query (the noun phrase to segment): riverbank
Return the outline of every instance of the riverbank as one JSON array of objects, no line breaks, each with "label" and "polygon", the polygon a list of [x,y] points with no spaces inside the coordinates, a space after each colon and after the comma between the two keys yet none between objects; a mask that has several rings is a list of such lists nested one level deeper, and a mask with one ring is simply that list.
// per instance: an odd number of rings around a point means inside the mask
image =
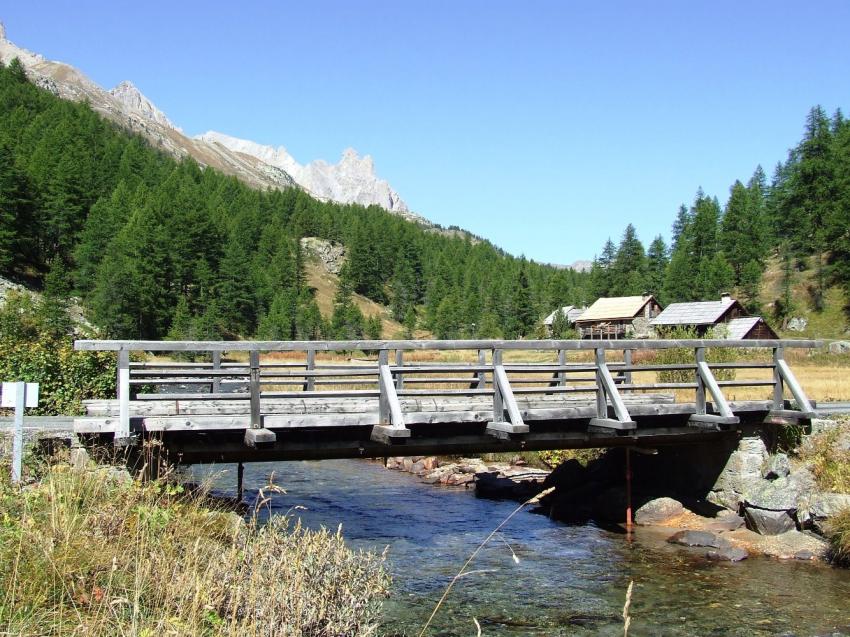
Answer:
[{"label": "riverbank", "polygon": [[[816,420],[809,435],[794,427],[777,431],[784,439],[771,441],[772,454],[761,438],[743,438],[735,448],[721,445],[714,449],[668,448],[631,455],[630,463],[632,475],[631,505],[636,525],[668,530],[671,541],[699,550],[716,560],[738,561],[752,555],[786,559],[827,561],[846,566],[850,551],[850,419],[839,415],[836,420]],[[567,460],[550,472],[525,466],[525,462],[487,462],[479,458],[398,457],[386,459],[385,467],[414,474],[427,484],[473,488],[479,497],[524,501],[547,488],[555,489],[542,500],[540,511],[552,518],[572,524],[599,523],[625,525],[627,502],[625,450],[613,449],[588,461]],[[674,538],[673,530],[684,530],[693,532]]]},{"label": "riverbank", "polygon": [[65,462],[54,462],[29,470],[30,480],[23,487],[9,483],[5,466],[0,484],[0,633],[19,635],[188,635],[301,634],[374,635],[389,581],[381,554],[349,549],[340,532],[304,529],[298,521],[282,515],[262,524],[222,508],[204,490],[191,492],[181,484],[161,480],[142,483],[133,480],[125,470],[88,464],[78,469]]}]

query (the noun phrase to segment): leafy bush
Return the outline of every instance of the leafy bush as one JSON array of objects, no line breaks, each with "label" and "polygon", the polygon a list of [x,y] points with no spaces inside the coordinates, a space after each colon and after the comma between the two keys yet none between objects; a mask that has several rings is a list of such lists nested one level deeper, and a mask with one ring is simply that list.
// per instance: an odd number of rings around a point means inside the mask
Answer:
[{"label": "leafy bush", "polygon": [[[664,364],[693,364],[695,360],[695,351],[691,348],[671,348],[656,350],[655,363]],[[663,370],[658,373],[658,381],[665,383],[686,383],[694,381],[695,375],[692,370]],[[730,348],[707,348],[705,354],[706,361],[710,363],[722,363],[735,361],[735,351]],[[663,339],[693,339],[700,338],[693,329],[683,328],[676,328],[664,332]],[[735,369],[713,369],[713,374],[717,380],[735,380]],[[707,335],[708,339],[713,336]]]},{"label": "leafy bush", "polygon": [[555,467],[570,459],[576,459],[584,466],[601,456],[607,450],[598,448],[591,448],[587,449],[567,449],[542,451],[538,452],[539,457],[541,461],[551,468]]},{"label": "leafy bush", "polygon": [[78,415],[83,413],[81,401],[85,399],[114,397],[116,389],[115,372],[116,365],[115,354],[106,352],[79,352],[73,350],[73,339],[66,309],[62,303],[54,299],[36,299],[29,295],[12,293],[0,310],[0,380],[36,382],[40,384],[39,407],[28,412],[40,415]]},{"label": "leafy bush", "polygon": [[110,468],[75,469],[61,463],[50,467],[40,482],[23,492],[11,486],[6,478],[0,478],[0,630],[3,634],[112,636],[117,635],[220,635],[353,636],[374,634],[382,600],[389,583],[381,556],[347,549],[339,532],[306,530],[279,515],[265,525],[245,521],[236,514],[213,509],[204,494],[186,494],[180,486],[160,481],[140,483]]}]

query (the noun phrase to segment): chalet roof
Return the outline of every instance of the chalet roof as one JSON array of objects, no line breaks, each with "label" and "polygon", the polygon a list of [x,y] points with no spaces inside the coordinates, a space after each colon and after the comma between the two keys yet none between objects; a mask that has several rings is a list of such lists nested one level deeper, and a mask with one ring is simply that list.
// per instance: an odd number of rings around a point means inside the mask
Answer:
[{"label": "chalet roof", "polygon": [[654,298],[651,296],[630,296],[626,297],[620,297],[600,298],[584,311],[578,320],[579,322],[612,320],[631,319],[637,316],[648,302]]},{"label": "chalet roof", "polygon": [[672,303],[656,317],[650,321],[650,325],[714,325],[737,301],[730,298],[725,298],[721,300],[677,303]]},{"label": "chalet roof", "polygon": [[584,312],[584,308],[580,308],[570,305],[557,309],[551,313],[543,320],[543,324],[549,326],[553,324],[556,315],[560,310],[564,313],[569,323],[574,323],[577,318]]},{"label": "chalet roof", "polygon": [[726,334],[723,338],[731,340],[740,340],[745,338],[754,327],[764,320],[758,316],[752,317],[745,317],[733,319],[729,321],[725,324],[726,330]]}]

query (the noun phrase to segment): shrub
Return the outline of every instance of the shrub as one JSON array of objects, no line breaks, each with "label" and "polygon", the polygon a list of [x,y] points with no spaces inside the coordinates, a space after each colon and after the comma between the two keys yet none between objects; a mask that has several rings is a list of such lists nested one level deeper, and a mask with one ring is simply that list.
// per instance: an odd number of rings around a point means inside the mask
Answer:
[{"label": "shrub", "polygon": [[[693,364],[695,360],[695,351],[691,348],[671,348],[656,350],[655,363],[664,364]],[[691,370],[663,370],[658,373],[658,382],[667,383],[688,383],[694,381],[695,373]],[[735,358],[735,352],[730,348],[707,348],[705,353],[706,361],[710,363],[719,363],[732,362]],[[699,337],[693,329],[681,328],[675,328],[664,332],[663,339],[695,339]],[[717,380],[735,380],[735,369],[714,369],[713,374]],[[708,339],[713,336],[707,335]]]},{"label": "shrub", "polygon": [[73,350],[73,336],[64,306],[52,299],[36,299],[26,294],[10,294],[5,305],[0,308],[0,380],[36,382],[40,383],[39,406],[28,413],[43,415],[78,415],[83,413],[81,401],[85,399],[114,397],[116,389],[115,374],[116,359],[112,352],[79,352]]},{"label": "shrub", "polygon": [[828,521],[826,527],[826,531],[830,541],[830,555],[832,560],[837,564],[845,566],[850,566],[850,509],[844,509]]},{"label": "shrub", "polygon": [[48,468],[41,481],[22,492],[3,479],[0,486],[0,633],[36,635],[300,635],[373,635],[388,580],[381,555],[347,549],[340,532],[309,531],[279,515],[263,526],[211,507],[204,494],[186,494],[180,486],[160,481],[139,484],[111,468],[74,469],[59,463]]},{"label": "shrub", "polygon": [[841,493],[850,493],[850,450],[843,448],[839,441],[845,437],[850,437],[850,421],[845,420],[836,427],[809,437],[808,441],[799,448],[799,459],[810,465],[818,485],[822,490]]},{"label": "shrub", "polygon": [[584,466],[601,456],[606,450],[599,448],[589,448],[587,449],[567,449],[542,451],[538,452],[540,460],[549,467],[553,468],[571,459],[576,459]]}]

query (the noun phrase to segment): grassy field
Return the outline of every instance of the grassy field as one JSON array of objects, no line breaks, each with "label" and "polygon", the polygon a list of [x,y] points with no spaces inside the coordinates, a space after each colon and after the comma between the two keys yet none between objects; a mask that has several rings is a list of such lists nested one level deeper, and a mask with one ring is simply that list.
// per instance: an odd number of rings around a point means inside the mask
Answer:
[{"label": "grassy field", "polygon": [[[850,356],[829,354],[821,350],[788,350],[785,358],[810,399],[821,402],[850,401]],[[409,351],[404,354],[404,364],[423,363],[473,363],[478,361],[475,352],[458,350],[454,351]],[[316,359],[317,364],[353,365],[375,362],[377,357],[359,352],[344,353],[318,353]],[[509,363],[556,363],[558,358],[554,352],[540,351],[515,351],[509,350],[504,352],[504,362]],[[772,387],[725,387],[724,392],[728,400],[750,400],[769,399],[772,395]],[[735,372],[735,380],[772,380],[771,369],[740,369]],[[262,360],[270,362],[304,362],[306,358],[304,352],[279,352],[262,356]],[[750,362],[771,362],[771,353],[766,350],[742,350],[734,359]],[[657,372],[635,372],[634,383],[651,384],[659,382]],[[591,351],[569,352],[568,362],[591,363],[594,357]],[[653,351],[637,351],[634,357],[634,364],[648,364],[654,361]],[[693,402],[694,390],[674,390],[678,402]],[[606,359],[610,362],[623,362],[622,352],[611,351]],[[247,353],[234,353],[228,356],[230,360],[247,361]],[[354,389],[363,387],[335,385],[335,389]],[[440,385],[460,389],[469,384]],[[541,387],[548,383],[548,378],[541,377]],[[422,389],[435,386],[424,384],[416,387]],[[443,375],[459,376],[455,373]],[[489,352],[486,360],[490,362]]]}]

